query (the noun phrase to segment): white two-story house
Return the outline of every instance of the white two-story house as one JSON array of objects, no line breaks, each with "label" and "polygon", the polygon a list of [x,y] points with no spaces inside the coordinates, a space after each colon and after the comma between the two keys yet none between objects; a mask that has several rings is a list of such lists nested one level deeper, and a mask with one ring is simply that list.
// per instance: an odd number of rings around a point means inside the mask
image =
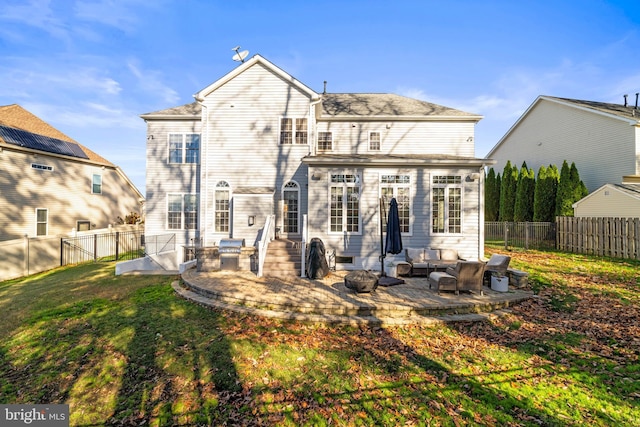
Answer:
[{"label": "white two-story house", "polygon": [[266,219],[273,215],[279,239],[320,238],[346,269],[380,269],[380,200],[388,201],[393,196],[398,202],[404,247],[455,248],[463,258],[478,258],[483,256],[483,169],[493,161],[474,157],[474,129],[481,116],[426,102],[392,94],[318,93],[257,54],[194,95],[194,103],[140,115],[147,122],[147,204],[145,230],[146,235],[175,233],[178,244],[213,246],[225,238],[244,239],[248,247],[257,243]]}]

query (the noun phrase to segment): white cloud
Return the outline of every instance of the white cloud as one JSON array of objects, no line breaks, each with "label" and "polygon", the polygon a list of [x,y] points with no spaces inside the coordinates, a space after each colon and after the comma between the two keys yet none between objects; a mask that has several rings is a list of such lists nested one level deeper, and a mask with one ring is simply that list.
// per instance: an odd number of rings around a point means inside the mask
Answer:
[{"label": "white cloud", "polygon": [[0,8],[0,21],[10,22],[14,22],[40,29],[59,39],[69,40],[69,30],[67,25],[57,17],[52,9],[50,0],[30,0],[26,2],[19,0],[14,2],[4,3]]},{"label": "white cloud", "polygon": [[135,59],[131,59],[127,64],[128,68],[133,76],[137,79],[139,87],[153,96],[160,97],[165,102],[169,104],[175,104],[180,98],[178,92],[169,86],[162,82],[162,76],[161,72],[149,70],[142,70]]}]

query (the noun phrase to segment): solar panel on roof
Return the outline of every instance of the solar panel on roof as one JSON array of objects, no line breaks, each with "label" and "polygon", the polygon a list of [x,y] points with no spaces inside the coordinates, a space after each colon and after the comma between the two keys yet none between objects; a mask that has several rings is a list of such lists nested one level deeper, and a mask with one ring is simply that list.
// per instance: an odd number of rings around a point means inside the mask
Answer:
[{"label": "solar panel on roof", "polygon": [[88,159],[88,157],[78,144],[49,137],[14,128],[4,126],[0,126],[0,134],[5,142],[16,145],[32,149],[75,157],[79,158]]}]

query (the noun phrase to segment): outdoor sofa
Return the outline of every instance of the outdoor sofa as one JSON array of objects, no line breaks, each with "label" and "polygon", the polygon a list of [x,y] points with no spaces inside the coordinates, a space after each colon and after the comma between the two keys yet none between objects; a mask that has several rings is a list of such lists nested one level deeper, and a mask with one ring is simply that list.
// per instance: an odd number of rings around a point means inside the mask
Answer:
[{"label": "outdoor sofa", "polygon": [[442,271],[450,267],[455,267],[456,263],[461,260],[457,251],[453,249],[410,248],[405,248],[405,256],[406,262],[410,264],[411,268],[411,276],[429,275],[433,271]]}]

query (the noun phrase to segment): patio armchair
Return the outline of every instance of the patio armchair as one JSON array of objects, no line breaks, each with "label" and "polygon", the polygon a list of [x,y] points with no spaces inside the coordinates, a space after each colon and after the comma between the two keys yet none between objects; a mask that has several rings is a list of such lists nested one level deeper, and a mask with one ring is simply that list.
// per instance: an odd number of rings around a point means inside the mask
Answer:
[{"label": "patio armchair", "polygon": [[506,276],[507,272],[510,262],[511,257],[506,255],[493,254],[490,258],[486,264],[485,268],[484,277],[484,283],[489,286],[492,275],[502,276]]},{"label": "patio armchair", "polygon": [[485,263],[481,261],[459,261],[456,266],[447,268],[446,273],[447,274],[455,278],[456,286],[455,290],[457,295],[461,291],[467,291],[478,292],[483,296],[483,276],[485,269]]}]

